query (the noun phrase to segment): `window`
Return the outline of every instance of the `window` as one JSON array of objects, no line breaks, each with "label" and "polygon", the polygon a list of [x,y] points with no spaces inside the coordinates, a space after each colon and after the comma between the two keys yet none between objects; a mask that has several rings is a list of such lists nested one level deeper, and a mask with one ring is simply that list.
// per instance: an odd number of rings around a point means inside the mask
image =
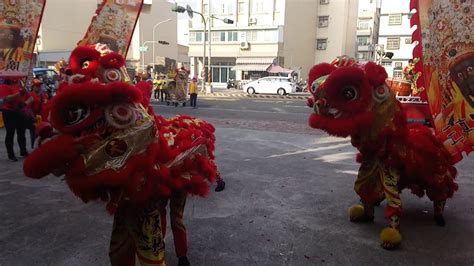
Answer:
[{"label": "window", "polygon": [[321,28],[328,27],[329,17],[330,16],[319,16],[318,19],[318,27]]},{"label": "window", "polygon": [[196,32],[195,35],[196,36],[195,41],[198,42],[202,42],[202,33],[200,32]]},{"label": "window", "polygon": [[189,41],[192,42],[196,42],[196,32],[190,32],[189,35]]},{"label": "window", "polygon": [[364,36],[362,37],[357,37],[357,42],[359,46],[364,46],[369,44],[369,37]]},{"label": "window", "polygon": [[212,38],[212,42],[225,42],[226,40],[226,32],[222,32],[218,31],[220,32],[212,32]]},{"label": "window", "polygon": [[393,78],[396,79],[402,79],[403,77],[403,71],[401,70],[396,69],[394,70],[393,71]]},{"label": "window", "polygon": [[358,59],[364,61],[370,60],[369,59],[369,52],[359,52],[358,55]]},{"label": "window", "polygon": [[237,31],[231,31],[227,32],[227,41],[230,42],[234,42],[238,41],[238,35]]},{"label": "window", "polygon": [[406,38],[405,40],[405,44],[412,44],[412,38]]},{"label": "window", "polygon": [[329,4],[329,0],[320,0],[320,4],[323,5]]},{"label": "window", "polygon": [[267,42],[276,42],[277,40],[278,32],[275,30],[268,30],[264,31],[264,41]]},{"label": "window", "polygon": [[234,12],[234,7],[233,3],[223,3],[219,5],[217,11],[221,14],[233,14]]},{"label": "window", "polygon": [[387,38],[387,42],[386,49],[389,50],[399,50],[400,48],[400,38]]},{"label": "window", "polygon": [[317,39],[317,50],[326,50],[327,46],[327,39]]},{"label": "window", "polygon": [[402,23],[402,14],[389,14],[389,18],[388,25],[401,25]]},{"label": "window", "polygon": [[227,79],[235,79],[235,71],[232,71],[230,66],[223,66],[216,65],[212,66],[212,82],[221,83],[225,83],[229,80]]},{"label": "window", "polygon": [[265,1],[263,0],[257,0],[252,2],[254,3],[253,7],[253,12],[256,13],[264,13],[265,11]]},{"label": "window", "polygon": [[245,12],[245,2],[238,2],[238,14],[244,14]]},{"label": "window", "polygon": [[369,28],[369,22],[365,21],[360,21],[358,24],[358,30],[368,30]]}]

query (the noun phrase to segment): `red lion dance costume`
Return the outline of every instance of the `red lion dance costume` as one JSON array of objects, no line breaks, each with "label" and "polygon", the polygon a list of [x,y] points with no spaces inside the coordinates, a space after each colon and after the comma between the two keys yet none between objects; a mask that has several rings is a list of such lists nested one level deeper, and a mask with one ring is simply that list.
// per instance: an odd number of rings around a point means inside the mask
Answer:
[{"label": "red lion dance costume", "polygon": [[181,231],[177,233],[182,243],[186,244],[186,233],[181,221],[186,194],[204,196],[208,193],[209,183],[215,181],[217,171],[214,162],[214,127],[201,120],[184,116],[179,116],[169,120],[154,115],[152,109],[148,106],[152,87],[151,83],[141,82],[134,86],[122,81],[126,76],[123,56],[99,46],[93,47],[79,47],[74,50],[70,59],[71,75],[68,83],[63,83],[58,94],[52,99],[49,114],[51,126],[43,124],[39,131],[38,147],[24,162],[24,174],[33,178],[40,178],[52,173],[65,175],[65,179],[72,192],[84,201],[101,200],[107,202],[106,209],[115,216],[110,248],[111,265],[135,265],[135,254],[143,265],[164,265],[164,238],[165,222],[160,216],[166,215],[161,208],[171,199],[171,214],[179,217],[171,220],[173,231]]},{"label": "red lion dance costume", "polygon": [[427,127],[414,124],[408,125],[402,107],[385,83],[387,75],[383,67],[372,62],[363,65],[359,65],[350,60],[340,59],[330,64],[325,63],[316,65],[310,70],[308,81],[313,97],[308,100],[308,105],[315,109],[309,120],[310,127],[321,129],[332,135],[340,137],[351,137],[351,144],[359,150],[357,161],[361,164],[355,184],[355,190],[363,203],[350,207],[350,220],[354,222],[371,222],[374,218],[374,205],[385,199],[387,203],[385,215],[391,222],[381,233],[382,246],[387,249],[397,248],[401,242],[400,225],[401,206],[400,193],[402,189],[409,188],[415,194],[421,197],[425,194],[434,202],[434,217],[436,224],[443,226],[445,222],[442,215],[445,202],[457,189],[457,185],[454,181],[456,174],[450,155]]}]

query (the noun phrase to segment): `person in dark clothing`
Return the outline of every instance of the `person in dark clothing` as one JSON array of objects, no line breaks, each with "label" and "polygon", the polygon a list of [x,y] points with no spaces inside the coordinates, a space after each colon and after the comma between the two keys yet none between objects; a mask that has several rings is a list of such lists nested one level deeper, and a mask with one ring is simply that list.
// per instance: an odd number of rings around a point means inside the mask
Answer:
[{"label": "person in dark clothing", "polygon": [[0,87],[1,110],[3,115],[4,122],[6,130],[5,143],[9,159],[12,161],[18,161],[14,152],[14,136],[16,131],[17,139],[20,149],[20,156],[27,156],[28,154],[26,147],[25,126],[26,125],[24,116],[21,111],[25,106],[25,102],[28,97],[28,92],[15,81],[8,79],[7,78]]}]

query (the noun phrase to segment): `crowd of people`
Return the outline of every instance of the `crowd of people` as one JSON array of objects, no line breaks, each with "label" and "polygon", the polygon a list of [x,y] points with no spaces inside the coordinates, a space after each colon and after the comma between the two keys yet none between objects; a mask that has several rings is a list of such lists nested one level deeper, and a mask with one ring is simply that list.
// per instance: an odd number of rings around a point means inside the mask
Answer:
[{"label": "crowd of people", "polygon": [[[134,79],[134,83],[137,83],[143,80],[147,80],[153,82],[153,92],[152,96],[155,101],[170,102],[172,97],[171,94],[175,92],[170,91],[168,86],[170,82],[166,74],[159,73],[161,74],[156,74],[152,80],[150,73],[145,73],[141,75],[136,75]],[[185,87],[186,93],[189,97],[189,102],[191,107],[197,108],[197,98],[199,91],[198,81],[197,77],[193,77]]]},{"label": "crowd of people", "polygon": [[35,125],[41,121],[41,116],[43,109],[50,97],[47,92],[41,78],[34,78],[31,82],[30,90],[28,89],[24,81],[20,79],[6,79],[0,80],[0,109],[6,130],[5,139],[5,144],[9,161],[15,162],[18,161],[14,147],[14,139],[16,134],[19,147],[20,156],[24,157],[28,156],[26,132],[28,129],[30,137],[30,145],[33,149],[35,138]]}]

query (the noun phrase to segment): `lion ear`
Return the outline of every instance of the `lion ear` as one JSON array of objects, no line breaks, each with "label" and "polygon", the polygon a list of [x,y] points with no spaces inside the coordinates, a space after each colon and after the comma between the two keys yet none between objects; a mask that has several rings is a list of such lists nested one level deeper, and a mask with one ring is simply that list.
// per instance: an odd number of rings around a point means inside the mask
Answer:
[{"label": "lion ear", "polygon": [[318,79],[318,78],[329,74],[337,68],[333,65],[326,63],[322,63],[320,64],[314,65],[310,70],[308,76],[308,86],[311,86],[314,80]]},{"label": "lion ear", "polygon": [[375,87],[384,84],[388,76],[387,73],[383,67],[373,62],[369,62],[363,66],[363,69],[368,79],[370,84]]}]

